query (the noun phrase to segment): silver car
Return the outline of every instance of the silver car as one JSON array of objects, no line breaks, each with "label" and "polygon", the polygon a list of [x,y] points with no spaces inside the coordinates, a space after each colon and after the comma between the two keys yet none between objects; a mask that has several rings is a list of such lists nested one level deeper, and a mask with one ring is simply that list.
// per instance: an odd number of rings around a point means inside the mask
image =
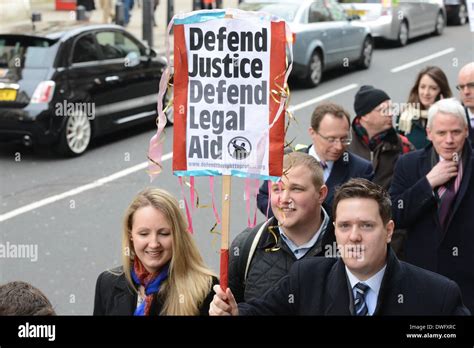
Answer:
[{"label": "silver car", "polygon": [[361,21],[370,26],[373,36],[395,41],[401,46],[406,45],[409,39],[419,36],[433,33],[437,35],[441,35],[445,26],[446,20],[446,12],[442,0],[339,0],[349,16],[359,16]]},{"label": "silver car", "polygon": [[262,11],[277,15],[285,20],[290,26],[294,34],[293,53],[293,69],[291,75],[302,80],[305,85],[313,87],[320,83],[323,72],[331,68],[346,68],[354,64],[364,69],[369,68],[371,62],[373,50],[373,39],[367,26],[353,21],[345,14],[344,10],[336,0],[301,0],[261,1],[246,1],[238,5],[240,9],[250,11]]}]

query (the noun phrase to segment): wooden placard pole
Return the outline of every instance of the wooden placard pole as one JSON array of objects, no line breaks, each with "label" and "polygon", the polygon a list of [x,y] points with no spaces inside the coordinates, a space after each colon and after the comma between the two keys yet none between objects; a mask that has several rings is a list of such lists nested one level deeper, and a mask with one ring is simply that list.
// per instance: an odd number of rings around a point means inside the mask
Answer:
[{"label": "wooden placard pole", "polygon": [[[222,219],[221,246],[220,269],[220,286],[225,292],[228,287],[228,271],[229,249],[229,241],[230,219],[230,211],[231,189],[231,175],[222,175]],[[232,14],[226,13],[225,18],[233,18]]]},{"label": "wooden placard pole", "polygon": [[222,218],[221,247],[220,270],[220,282],[221,288],[225,291],[228,286],[228,270],[229,248],[230,213],[231,187],[231,175],[222,175]]}]

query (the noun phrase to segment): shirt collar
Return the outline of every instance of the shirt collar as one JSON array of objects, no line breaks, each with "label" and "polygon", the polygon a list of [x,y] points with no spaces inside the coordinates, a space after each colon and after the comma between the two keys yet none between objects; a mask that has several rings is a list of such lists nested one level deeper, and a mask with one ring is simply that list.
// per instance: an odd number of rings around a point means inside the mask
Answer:
[{"label": "shirt collar", "polygon": [[369,286],[375,293],[377,297],[378,295],[386,268],[386,263],[383,268],[374,275],[368,279],[364,281],[359,280],[356,276],[351,273],[351,272],[346,265],[345,267],[346,271],[351,287],[352,290],[356,284],[360,282],[361,282]]},{"label": "shirt collar", "polygon": [[[323,207],[321,207],[321,210],[323,218],[322,222],[320,227],[314,235],[309,241],[302,245],[296,245],[284,232],[280,227],[278,227],[280,234],[282,238],[293,253],[297,258],[301,257],[310,249],[316,244],[319,238],[323,236],[326,232],[327,227],[329,223],[329,216]],[[295,253],[296,250],[301,250],[305,252],[301,252]]]},{"label": "shirt collar", "polygon": [[[321,160],[317,153],[316,152],[315,147],[313,144],[309,149],[308,154],[312,156],[318,160],[318,162],[321,162]],[[334,164],[334,161],[325,161],[328,170],[331,170]]]}]

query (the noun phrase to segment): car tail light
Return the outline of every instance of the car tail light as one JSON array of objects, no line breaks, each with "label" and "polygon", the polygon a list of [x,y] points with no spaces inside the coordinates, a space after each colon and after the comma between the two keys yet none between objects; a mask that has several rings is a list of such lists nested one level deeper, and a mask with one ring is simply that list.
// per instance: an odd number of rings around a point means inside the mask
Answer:
[{"label": "car tail light", "polygon": [[55,82],[50,80],[46,81],[43,81],[39,84],[35,90],[31,99],[31,103],[47,103],[51,100],[54,93],[55,87]]}]

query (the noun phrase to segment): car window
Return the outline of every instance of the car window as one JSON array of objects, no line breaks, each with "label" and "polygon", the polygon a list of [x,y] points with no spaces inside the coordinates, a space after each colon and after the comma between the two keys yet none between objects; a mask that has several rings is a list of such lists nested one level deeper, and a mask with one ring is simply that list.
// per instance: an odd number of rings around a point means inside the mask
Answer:
[{"label": "car window", "polygon": [[317,0],[319,1],[314,1],[311,5],[309,9],[308,16],[308,23],[331,21],[331,17],[330,14],[328,10],[324,5],[322,0]]},{"label": "car window", "polygon": [[35,67],[46,67],[52,65],[51,61],[54,57],[49,57],[49,47],[55,43],[54,40],[18,35],[0,35],[0,68],[12,68]]},{"label": "car window", "polygon": [[112,31],[110,32],[100,32],[96,34],[97,41],[102,49],[104,55],[104,59],[110,59],[125,58],[130,52],[134,52],[139,55],[141,54],[139,46],[129,38],[122,33],[117,31]]},{"label": "car window", "polygon": [[328,0],[327,3],[330,12],[334,21],[345,21],[347,18],[344,9],[334,0]]},{"label": "car window", "polygon": [[282,18],[287,22],[291,22],[294,20],[299,7],[299,3],[273,1],[275,2],[243,2],[239,4],[239,9],[247,11],[267,12],[274,15],[278,16]]},{"label": "car window", "polygon": [[96,61],[100,59],[95,43],[94,38],[92,34],[88,34],[79,38],[76,42],[74,47],[73,54],[72,63],[78,63],[92,61]]}]

